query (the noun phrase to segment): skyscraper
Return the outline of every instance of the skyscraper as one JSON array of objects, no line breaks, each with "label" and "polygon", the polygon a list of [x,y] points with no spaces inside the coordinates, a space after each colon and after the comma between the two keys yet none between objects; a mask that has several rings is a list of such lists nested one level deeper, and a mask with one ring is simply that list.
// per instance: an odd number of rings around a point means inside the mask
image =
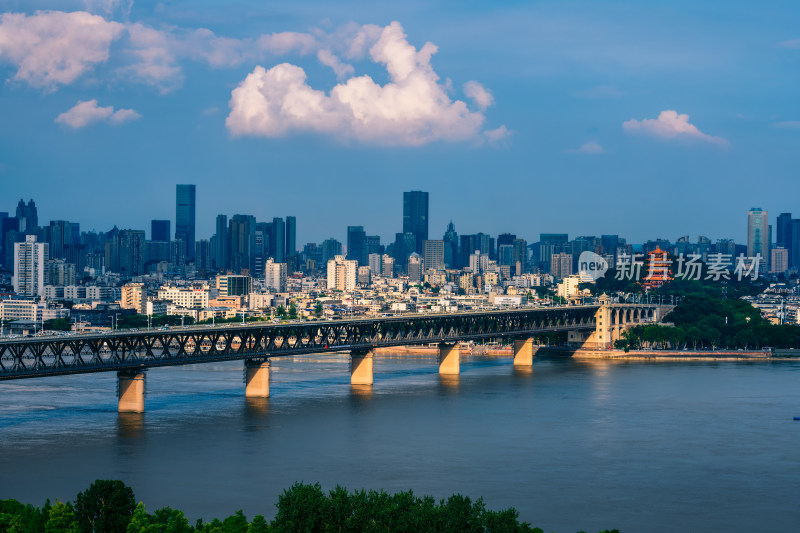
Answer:
[{"label": "skyscraper", "polygon": [[38,212],[35,204],[33,200],[29,200],[27,206],[21,198],[16,209],[16,217],[19,221],[19,231],[28,234],[32,233],[38,226]]},{"label": "skyscraper", "polygon": [[791,268],[793,264],[793,258],[791,249],[793,236],[792,231],[792,217],[791,213],[782,213],[777,217],[776,232],[776,243],[777,247],[781,247],[787,249],[788,253],[788,264]]},{"label": "skyscraper", "polygon": [[445,244],[443,240],[428,240],[423,242],[423,254],[424,268],[427,270],[442,270],[445,268],[444,255]]},{"label": "skyscraper", "polygon": [[275,217],[272,222],[272,232],[270,244],[270,254],[277,263],[286,263],[286,236],[287,234],[286,225],[283,218]]},{"label": "skyscraper", "polygon": [[166,242],[170,241],[170,230],[171,220],[151,220],[151,240],[153,241]]},{"label": "skyscraper", "polygon": [[766,272],[769,258],[769,251],[770,245],[769,241],[768,212],[759,208],[753,208],[748,212],[747,245],[747,255],[752,258],[759,254],[761,258],[759,270]]},{"label": "skyscraper", "polygon": [[285,219],[286,234],[285,247],[285,256],[287,259],[293,256],[297,253],[296,236],[296,217],[292,216],[287,216]]},{"label": "skyscraper", "polygon": [[243,269],[249,270],[253,268],[253,254],[255,246],[255,230],[256,222],[254,216],[237,214],[232,217],[229,223],[229,238],[230,250],[229,255],[230,267],[234,274],[240,274]]},{"label": "skyscraper", "polygon": [[347,231],[347,259],[357,261],[359,266],[368,266],[366,242],[366,235],[363,226],[348,226]]},{"label": "skyscraper", "polygon": [[225,271],[229,266],[229,236],[227,216],[223,214],[219,214],[216,218],[215,249],[213,255],[213,267],[219,271]]},{"label": "skyscraper", "polygon": [[458,235],[451,220],[443,237],[444,245],[444,260],[446,268],[456,268],[460,267],[458,253]]},{"label": "skyscraper", "polygon": [[429,193],[420,191],[403,192],[403,233],[413,233],[416,237],[416,247],[415,252],[422,253],[422,243],[428,239],[429,205]]},{"label": "skyscraper", "polygon": [[187,260],[193,260],[195,255],[196,188],[195,184],[178,184],[176,187],[176,227],[175,238],[184,241],[186,248],[186,256]]}]

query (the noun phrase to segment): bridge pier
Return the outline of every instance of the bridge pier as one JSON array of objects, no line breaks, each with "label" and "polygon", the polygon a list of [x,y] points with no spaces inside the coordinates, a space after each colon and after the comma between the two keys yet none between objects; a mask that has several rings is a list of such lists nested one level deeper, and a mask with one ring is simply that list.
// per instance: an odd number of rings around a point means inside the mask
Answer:
[{"label": "bridge pier", "polygon": [[270,385],[270,363],[268,359],[249,359],[245,360],[245,379],[246,385],[245,398],[268,398]]},{"label": "bridge pier", "polygon": [[373,350],[353,350],[351,353],[351,385],[373,385]]},{"label": "bridge pier", "polygon": [[117,373],[118,379],[118,412],[123,413],[144,413],[145,379],[145,370],[133,370],[131,371],[121,371]]},{"label": "bridge pier", "polygon": [[441,343],[439,347],[438,362],[439,360],[439,375],[460,375],[460,351],[458,343],[453,344]]},{"label": "bridge pier", "polygon": [[526,339],[515,339],[513,347],[514,351],[514,360],[513,362],[514,366],[532,366],[534,354],[538,348],[534,348],[534,338],[528,338]]}]

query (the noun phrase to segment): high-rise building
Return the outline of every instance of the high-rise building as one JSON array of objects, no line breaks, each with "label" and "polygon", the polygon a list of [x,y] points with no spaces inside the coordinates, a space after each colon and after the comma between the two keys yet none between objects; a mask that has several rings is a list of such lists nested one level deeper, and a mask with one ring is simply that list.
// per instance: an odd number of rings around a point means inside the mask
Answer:
[{"label": "high-rise building", "polygon": [[528,248],[527,241],[523,239],[517,238],[512,243],[512,262],[511,264],[513,275],[521,275],[527,271],[528,253]]},{"label": "high-rise building", "polygon": [[429,207],[429,193],[421,191],[411,191],[403,193],[403,233],[413,233],[416,238],[416,246],[415,250],[418,254],[422,252],[422,243],[428,239]]},{"label": "high-rise building", "polygon": [[229,226],[229,267],[236,274],[240,274],[244,268],[250,271],[253,267],[253,253],[255,246],[255,230],[256,222],[254,216],[237,214],[230,219]]},{"label": "high-rise building", "polygon": [[9,217],[0,221],[0,248],[4,252],[0,257],[0,261],[6,269],[13,271],[14,257],[14,243],[19,242],[24,240],[23,235],[19,230],[19,220],[15,217]]},{"label": "high-rise building", "polygon": [[20,296],[33,297],[44,295],[45,274],[46,266],[49,259],[49,244],[37,242],[36,235],[27,235],[24,243],[14,243],[14,274],[12,278],[12,284],[15,292]]},{"label": "high-rise building", "polygon": [[73,224],[67,221],[60,220],[50,221],[50,225],[46,229],[45,233],[46,237],[46,241],[50,246],[50,257],[54,259],[64,259],[66,256],[65,252],[68,246],[73,245]]},{"label": "high-rise building", "polygon": [[407,269],[407,273],[409,278],[409,282],[420,282],[422,279],[422,277],[424,266],[423,260],[421,256],[415,252],[410,255],[408,260]]},{"label": "high-rise building", "polygon": [[380,236],[365,236],[365,245],[367,257],[371,254],[381,254],[383,251],[380,241]]},{"label": "high-rise building", "polygon": [[542,233],[540,234],[539,251],[539,259],[538,257],[539,266],[542,270],[546,270],[550,268],[551,264],[551,255],[558,253],[565,252],[568,245],[568,234],[554,234]]},{"label": "high-rise building", "polygon": [[286,236],[287,232],[284,219],[279,217],[274,217],[272,223],[272,232],[270,242],[270,255],[277,263],[286,263]]},{"label": "high-rise building", "polygon": [[297,254],[296,231],[296,217],[292,216],[287,216],[285,219],[286,236],[285,241],[285,256],[287,259]]},{"label": "high-rise building", "polygon": [[368,257],[368,261],[370,269],[374,275],[380,275],[382,271],[382,255],[375,253],[371,253]]},{"label": "high-rise building", "polygon": [[178,184],[176,187],[176,226],[175,239],[179,239],[184,241],[186,248],[186,256],[189,261],[194,260],[195,248],[196,200],[196,186],[193,184]]},{"label": "high-rise building", "polygon": [[333,238],[329,238],[321,243],[321,260],[323,265],[327,265],[329,261],[333,259],[338,255],[342,255],[342,243]]},{"label": "high-rise building", "polygon": [[462,265],[459,264],[458,247],[458,236],[453,223],[451,220],[443,237],[444,245],[444,260],[446,268],[458,268]]},{"label": "high-rise building", "polygon": [[800,219],[791,219],[791,232],[790,245],[788,248],[789,264],[789,268],[795,268],[800,269]]},{"label": "high-rise building", "polygon": [[445,244],[443,240],[426,240],[423,244],[423,256],[424,266],[426,270],[442,270],[445,268],[444,255]]},{"label": "high-rise building", "polygon": [[327,286],[328,290],[350,291],[355,289],[357,281],[358,262],[354,260],[348,260],[342,255],[338,255],[327,262]]},{"label": "high-rise building", "polygon": [[247,296],[252,290],[252,278],[247,275],[217,275],[216,280],[216,286],[220,296]]},{"label": "high-rise building", "polygon": [[211,242],[207,239],[196,240],[195,255],[195,266],[197,270],[208,271],[212,269]]},{"label": "high-rise building", "polygon": [[229,253],[230,249],[229,242],[229,232],[227,216],[223,214],[219,214],[216,218],[215,249],[214,251],[213,266],[217,271],[225,271],[229,266]]},{"label": "high-rise building", "polygon": [[366,240],[366,235],[362,226],[348,226],[347,231],[347,259],[357,261],[360,266],[365,265],[366,267],[368,261],[367,257]]},{"label": "high-rise building", "polygon": [[141,283],[129,283],[122,286],[121,290],[120,307],[123,309],[134,309],[137,314],[146,314],[147,294],[145,286]]},{"label": "high-rise building", "polygon": [[151,220],[151,241],[167,242],[171,240],[170,235],[171,220]]},{"label": "high-rise building", "polygon": [[781,247],[776,247],[771,250],[770,273],[778,274],[783,273],[788,269],[788,249]]},{"label": "high-rise building", "polygon": [[287,264],[274,262],[275,261],[271,258],[266,261],[264,268],[264,286],[269,289],[279,292],[286,292],[287,288]]},{"label": "high-rise building", "polygon": [[759,269],[766,273],[768,267],[770,243],[769,238],[768,212],[759,208],[752,208],[748,213],[747,240],[747,255],[752,258],[759,254],[761,258]]},{"label": "high-rise building", "polygon": [[573,255],[569,253],[561,252],[550,255],[550,272],[552,276],[558,279],[562,279],[573,274]]},{"label": "high-rise building", "polygon": [[776,246],[779,248],[786,248],[788,255],[788,263],[789,267],[794,266],[794,258],[792,252],[792,244],[794,236],[792,230],[792,217],[791,213],[782,213],[777,217],[776,232]]},{"label": "high-rise building", "polygon": [[22,199],[20,199],[16,211],[16,217],[19,222],[19,229],[17,230],[25,234],[29,234],[35,231],[38,227],[38,212],[35,203],[31,198],[26,206]]},{"label": "high-rise building", "polygon": [[118,263],[119,267],[118,272],[128,276],[139,276],[144,274],[145,250],[145,232],[142,230],[120,230],[118,236],[118,250],[119,256]]},{"label": "high-rise building", "polygon": [[382,276],[388,278],[394,278],[394,258],[387,254],[382,255]]},{"label": "high-rise building", "polygon": [[414,253],[416,249],[416,240],[417,238],[415,234],[410,232],[404,233],[397,233],[394,245],[394,255],[395,263],[400,267],[405,266],[411,253]]}]

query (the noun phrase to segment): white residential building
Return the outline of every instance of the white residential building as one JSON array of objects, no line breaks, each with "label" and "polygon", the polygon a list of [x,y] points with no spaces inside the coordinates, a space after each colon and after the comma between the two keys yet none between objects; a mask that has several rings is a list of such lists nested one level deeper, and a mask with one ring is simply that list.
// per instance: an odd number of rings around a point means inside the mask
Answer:
[{"label": "white residential building", "polygon": [[265,288],[273,290],[276,292],[286,292],[287,288],[287,263],[275,263],[271,257],[267,261],[264,267],[264,278]]},{"label": "white residential building", "polygon": [[172,302],[178,307],[187,309],[191,308],[198,309],[209,307],[209,291],[205,288],[186,288],[170,286],[163,286],[158,291],[158,300],[168,300]]},{"label": "white residential building", "polygon": [[34,297],[44,295],[45,273],[47,263],[49,259],[49,244],[37,242],[36,235],[27,235],[25,243],[14,243],[14,274],[12,280],[14,291],[21,296]]},{"label": "white residential building", "polygon": [[327,288],[330,290],[351,291],[355,289],[357,280],[358,261],[352,260],[347,260],[344,255],[338,255],[333,259],[329,260],[327,266]]}]

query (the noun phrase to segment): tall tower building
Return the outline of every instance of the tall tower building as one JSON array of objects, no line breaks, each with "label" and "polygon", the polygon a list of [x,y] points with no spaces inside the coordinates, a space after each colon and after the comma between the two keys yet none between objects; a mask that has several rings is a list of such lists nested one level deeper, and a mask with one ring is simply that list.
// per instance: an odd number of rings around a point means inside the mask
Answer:
[{"label": "tall tower building", "polygon": [[215,249],[213,252],[213,265],[216,270],[221,271],[225,271],[229,266],[229,236],[227,216],[222,213],[216,217]]},{"label": "tall tower building", "polygon": [[284,255],[288,259],[297,253],[296,234],[296,217],[292,216],[287,216],[285,219],[286,236],[285,245],[286,250]]},{"label": "tall tower building", "polygon": [[255,242],[255,230],[256,222],[254,217],[250,215],[243,215],[237,214],[232,217],[229,224],[229,230],[230,256],[229,254],[230,267],[234,274],[239,274],[244,269],[251,270],[253,265]]},{"label": "tall tower building", "polygon": [[31,198],[26,206],[22,199],[20,199],[16,211],[16,217],[19,221],[19,231],[23,233],[32,233],[38,226],[38,212],[35,203]]},{"label": "tall tower building", "polygon": [[443,240],[428,240],[423,243],[423,256],[424,268],[427,270],[444,270],[445,266],[444,257],[445,244]]},{"label": "tall tower building", "polygon": [[759,270],[767,271],[770,247],[769,236],[768,211],[757,208],[752,208],[748,213],[747,244],[747,256],[754,257],[760,253],[761,259]]},{"label": "tall tower building", "polygon": [[357,261],[359,266],[368,266],[368,258],[366,244],[366,235],[363,226],[348,226],[347,231],[347,259]]},{"label": "tall tower building", "polygon": [[170,232],[171,220],[151,220],[151,240],[161,242],[168,242],[171,240],[170,236]]},{"label": "tall tower building", "polygon": [[789,264],[791,267],[793,258],[792,256],[791,247],[793,235],[792,234],[792,217],[791,213],[782,213],[777,217],[776,232],[776,247],[788,249],[788,258]]},{"label": "tall tower building", "polygon": [[284,219],[279,217],[274,217],[272,223],[272,233],[270,243],[270,254],[277,263],[286,263],[286,253],[287,245],[286,241],[287,229]]},{"label": "tall tower building", "polygon": [[18,295],[30,297],[42,296],[44,292],[45,270],[49,257],[49,245],[45,243],[38,243],[35,235],[28,235],[23,243],[14,243],[14,274],[12,280],[14,290]]},{"label": "tall tower building", "polygon": [[176,187],[176,226],[175,239],[179,239],[184,241],[186,248],[186,256],[187,260],[193,260],[195,255],[196,191],[196,186],[193,184],[178,184]]},{"label": "tall tower building", "polygon": [[444,261],[447,268],[459,268],[458,243],[458,235],[451,220],[443,237],[444,245]]},{"label": "tall tower building", "polygon": [[429,205],[429,193],[421,191],[410,191],[403,193],[403,233],[413,233],[416,237],[416,253],[422,253],[423,242],[428,239]]}]

